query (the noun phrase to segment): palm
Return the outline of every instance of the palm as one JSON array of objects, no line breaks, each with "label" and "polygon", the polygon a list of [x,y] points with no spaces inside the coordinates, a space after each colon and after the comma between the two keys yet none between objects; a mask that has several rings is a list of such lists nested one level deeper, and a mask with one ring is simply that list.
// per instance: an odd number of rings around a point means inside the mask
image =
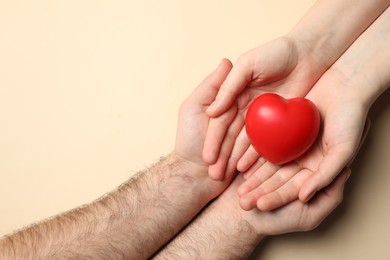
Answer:
[{"label": "palm", "polygon": [[230,60],[224,59],[220,64],[216,70],[206,77],[203,81],[180,106],[178,125],[175,147],[175,154],[189,162],[205,169],[203,172],[207,172],[207,166],[202,159],[203,144],[206,136],[207,129],[209,122],[209,118],[206,113],[206,110],[214,100],[218,92],[220,86],[232,68]]},{"label": "palm", "polygon": [[180,161],[191,167],[187,167],[187,169],[195,169],[191,174],[195,174],[199,175],[205,179],[210,187],[215,193],[217,195],[224,190],[229,183],[229,180],[223,182],[215,183],[209,182],[207,175],[208,166],[202,159],[203,144],[206,136],[207,129],[209,122],[209,118],[206,113],[206,110],[214,100],[222,83],[226,78],[232,66],[231,62],[225,59],[221,63],[215,71],[209,75],[181,105],[179,113],[179,120],[176,139],[175,147],[173,155],[181,159]]},{"label": "palm", "polygon": [[209,119],[205,112],[208,105],[202,105],[192,109],[186,109],[187,104],[192,102],[191,100],[187,100],[182,106],[179,116],[179,121],[176,140],[176,147],[175,149],[178,154],[185,159],[205,169],[203,172],[207,172],[207,166],[202,159],[202,155],[203,143],[206,135]]},{"label": "palm", "polygon": [[[300,197],[303,201],[310,197],[313,185],[317,185],[319,182],[329,184],[333,179],[346,165],[352,158],[358,147],[365,120],[366,110],[350,109],[352,107],[364,107],[358,105],[355,97],[350,95],[350,92],[345,90],[345,85],[335,77],[335,75],[330,72],[324,75],[306,97],[310,99],[318,106],[324,120],[323,125],[323,132],[318,140],[312,148],[301,157],[294,161],[281,167],[275,166],[266,161],[261,165],[257,164],[246,174],[248,179],[239,189],[241,196],[240,203],[243,209],[251,209],[257,206],[260,210],[272,210]],[[241,161],[252,160],[248,154],[246,159],[244,156]]]}]

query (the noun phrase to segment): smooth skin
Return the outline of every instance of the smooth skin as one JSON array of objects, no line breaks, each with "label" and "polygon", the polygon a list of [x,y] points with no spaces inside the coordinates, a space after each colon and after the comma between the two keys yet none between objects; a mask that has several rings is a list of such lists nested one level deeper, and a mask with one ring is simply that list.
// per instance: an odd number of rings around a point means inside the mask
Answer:
[{"label": "smooth skin", "polygon": [[[318,107],[324,120],[323,134],[314,147],[302,157],[293,162],[280,167],[271,165],[267,162],[262,165],[258,163],[245,176],[249,180],[239,187],[239,193],[242,197],[240,201],[242,207],[248,210],[254,207],[264,210],[271,210],[297,198],[306,201],[316,192],[332,181],[337,175],[340,166],[344,166],[345,162],[350,162],[358,149],[367,115],[371,105],[381,93],[390,86],[390,52],[388,46],[390,46],[390,7],[355,41],[355,42],[341,57],[321,78],[306,97],[313,101]],[[256,155],[252,154],[242,158],[243,164],[250,165]]]},{"label": "smooth skin", "polygon": [[[326,136],[322,136],[318,151],[305,160],[310,162],[310,171],[315,173],[312,178],[303,184],[299,197],[305,203],[314,193],[327,185],[345,166],[354,155],[358,146],[364,124],[364,119],[366,112],[366,107],[360,107],[357,101],[343,93],[344,105],[352,105],[357,108],[348,122],[350,129],[348,136],[338,136],[335,122],[338,109],[342,109],[341,104],[336,109],[336,104],[329,110],[327,101],[332,102],[332,91],[328,85],[343,82],[337,74],[335,79],[329,78],[329,74],[323,79],[321,84],[329,90],[320,94],[317,90],[308,96],[309,91],[329,68],[390,4],[389,0],[377,0],[373,1],[333,0],[329,1],[319,0],[293,29],[286,35],[254,49],[242,55],[234,65],[232,70],[223,84],[214,102],[207,111],[211,118],[203,152],[203,157],[206,162],[210,163],[209,174],[213,180],[223,180],[230,177],[234,172],[236,168],[240,171],[247,171],[258,158],[250,144],[245,132],[244,123],[245,112],[253,99],[264,93],[273,92],[287,98],[307,96],[310,99],[317,99],[321,101],[318,105],[323,117],[329,113],[323,123],[328,125]],[[267,165],[261,181],[270,177],[278,170],[279,166]],[[297,166],[292,167],[291,171],[300,172],[301,162],[297,161]],[[242,193],[248,192],[243,188]],[[321,164],[321,169],[316,165]],[[340,93],[339,89],[335,90]]]}]

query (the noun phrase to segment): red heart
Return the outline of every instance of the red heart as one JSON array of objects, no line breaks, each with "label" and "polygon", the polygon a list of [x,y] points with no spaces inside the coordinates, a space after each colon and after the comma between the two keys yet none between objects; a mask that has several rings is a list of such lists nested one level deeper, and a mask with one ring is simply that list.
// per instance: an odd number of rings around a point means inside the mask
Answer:
[{"label": "red heart", "polygon": [[287,100],[276,94],[268,93],[256,98],[249,107],[246,116],[246,129],[249,140],[257,152],[267,160],[274,164],[284,164],[297,158],[307,151],[314,142],[318,134],[320,126],[320,115],[317,109],[313,103],[307,99],[303,98],[295,98]]}]

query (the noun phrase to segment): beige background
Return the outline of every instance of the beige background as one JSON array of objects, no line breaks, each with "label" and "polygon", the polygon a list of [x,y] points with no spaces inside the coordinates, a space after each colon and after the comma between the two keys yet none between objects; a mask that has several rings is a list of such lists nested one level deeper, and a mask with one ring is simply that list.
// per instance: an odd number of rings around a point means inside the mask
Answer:
[{"label": "beige background", "polygon": [[[287,32],[310,7],[315,0],[187,1],[174,0],[156,1],[114,1],[82,0],[52,1],[0,0],[0,236],[33,222],[90,201],[115,187],[134,173],[171,151],[174,143],[177,110],[180,103],[190,92],[218,63],[223,56],[234,61],[241,53]],[[268,239],[258,249],[254,258],[271,259],[390,259],[389,241],[390,225],[390,159],[390,122],[389,91],[375,105],[372,111],[373,125],[366,144],[357,159],[347,189],[343,205],[314,232],[281,236]]]}]

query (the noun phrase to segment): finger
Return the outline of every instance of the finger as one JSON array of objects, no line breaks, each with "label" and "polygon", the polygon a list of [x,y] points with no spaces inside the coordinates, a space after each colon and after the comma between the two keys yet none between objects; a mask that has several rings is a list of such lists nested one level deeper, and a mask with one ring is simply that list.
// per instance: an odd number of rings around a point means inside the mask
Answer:
[{"label": "finger", "polygon": [[[209,175],[212,179],[217,180],[223,180],[225,176],[229,179],[234,172],[237,165],[233,164],[234,160],[231,157],[232,151],[237,137],[242,129],[244,125],[244,118],[240,115],[236,115],[236,116],[231,125],[230,125],[222,142],[221,150],[220,150],[218,158],[215,164],[211,165],[209,168]],[[228,161],[231,161],[229,167],[227,167]],[[216,119],[211,119],[214,120]]]},{"label": "finger", "polygon": [[242,173],[243,176],[246,181],[248,179],[267,161],[262,157],[259,157],[255,162],[247,171]]},{"label": "finger", "polygon": [[222,84],[231,70],[233,65],[229,60],[224,58],[213,72],[208,75],[198,86],[194,91],[193,95],[191,95],[194,99],[198,101],[201,105],[209,106],[215,99],[219,89]]},{"label": "finger", "polygon": [[[331,184],[326,187],[320,192],[319,196],[323,196],[321,194],[329,198],[332,198],[332,200],[336,200],[339,195],[342,195],[344,189],[344,185],[346,181],[347,181],[351,174],[351,170],[348,166],[342,170],[342,171],[333,181]],[[339,201],[341,201],[341,198],[338,198]]]},{"label": "finger", "polygon": [[303,224],[307,227],[303,230],[309,230],[313,229],[319,225],[325,217],[329,215],[343,200],[343,196],[344,186],[351,173],[350,169],[347,167],[336,177],[332,183],[323,190],[317,194],[314,200],[310,201],[309,204],[307,223]]},{"label": "finger", "polygon": [[205,139],[203,151],[203,159],[206,163],[210,164],[214,164],[217,160],[226,134],[237,113],[237,108],[233,105],[227,112],[216,118],[211,118],[209,122],[207,133]]},{"label": "finger", "polygon": [[253,59],[251,55],[247,55],[239,58],[223,84],[220,89],[217,95],[215,100],[207,110],[208,115],[211,117],[216,117],[220,115],[228,109],[232,105],[236,98],[252,79],[253,69]]},{"label": "finger", "polygon": [[242,197],[239,198],[239,204],[242,210],[249,211],[255,208],[256,208],[256,201],[257,201],[256,197],[252,196],[246,196],[249,194],[247,194]]},{"label": "finger", "polygon": [[[263,197],[261,196],[267,197],[268,195],[273,193],[281,187],[287,183],[298,173],[301,168],[297,164],[293,163],[289,165],[286,165],[279,169],[276,173],[253,190],[246,194],[240,198],[240,205],[243,209],[248,210],[252,209],[256,206],[256,202]],[[295,195],[297,198],[297,191]]]},{"label": "finger", "polygon": [[273,163],[267,162],[262,166],[247,180],[238,188],[238,192],[239,196],[242,196],[247,193],[251,191],[260,185],[266,180],[268,179],[276,173],[280,168],[280,166],[272,164]]},{"label": "finger", "polygon": [[250,146],[251,145],[249,140],[245,129],[245,125],[244,125],[241,130],[235,141],[234,146],[232,152],[232,158],[233,156],[236,160],[238,162],[248,149]]},{"label": "finger", "polygon": [[259,157],[259,155],[251,145],[245,152],[239,160],[237,164],[237,170],[241,172],[246,172],[256,161]]},{"label": "finger", "polygon": [[245,126],[243,126],[240,132],[236,138],[232,149],[231,154],[227,163],[226,171],[226,175],[230,176],[229,175],[230,172],[236,170],[238,161],[249,147],[250,143],[246,133]]},{"label": "finger", "polygon": [[[363,130],[361,139],[357,148],[353,153],[353,149],[349,150],[347,149],[343,152],[332,151],[332,156],[325,156],[324,161],[320,163],[319,169],[315,175],[311,178],[303,185],[299,194],[299,199],[305,202],[309,200],[315,193],[315,192],[328,185],[333,179],[341,171],[343,166],[350,167],[353,161],[358,153],[364,142],[368,134],[368,132],[371,126],[371,120],[368,118],[365,122]],[[333,168],[329,166],[328,165],[334,166]],[[337,160],[338,154],[339,156],[338,160]],[[334,164],[332,165],[332,160]],[[322,172],[319,171],[322,170]]]},{"label": "finger", "polygon": [[333,180],[342,170],[353,156],[354,150],[352,145],[344,145],[342,146],[334,147],[327,153],[321,162],[318,169],[309,179],[305,181],[299,193],[299,199],[304,202],[307,202],[318,191],[330,184]]},{"label": "finger", "polygon": [[295,175],[283,185],[282,184],[279,188],[272,192],[268,193],[261,197],[257,201],[257,208],[262,211],[270,211],[285,205],[297,199],[299,192],[300,188],[306,179],[313,173],[306,169],[299,171],[299,169],[295,167],[296,172],[291,172]]}]

